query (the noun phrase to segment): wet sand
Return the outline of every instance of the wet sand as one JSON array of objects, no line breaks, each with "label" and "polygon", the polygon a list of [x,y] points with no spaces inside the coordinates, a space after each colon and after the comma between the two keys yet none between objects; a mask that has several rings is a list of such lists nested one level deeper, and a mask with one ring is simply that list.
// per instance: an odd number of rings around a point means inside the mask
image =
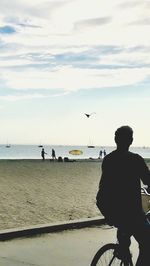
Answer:
[{"label": "wet sand", "polygon": [[95,197],[98,187],[100,176],[100,171],[101,163],[98,161],[94,162],[94,161],[58,162],[51,162],[48,160],[43,161],[39,160],[0,160],[0,230],[4,229],[21,227],[47,223],[65,221],[81,218],[94,217],[99,215],[99,212],[95,205]]}]

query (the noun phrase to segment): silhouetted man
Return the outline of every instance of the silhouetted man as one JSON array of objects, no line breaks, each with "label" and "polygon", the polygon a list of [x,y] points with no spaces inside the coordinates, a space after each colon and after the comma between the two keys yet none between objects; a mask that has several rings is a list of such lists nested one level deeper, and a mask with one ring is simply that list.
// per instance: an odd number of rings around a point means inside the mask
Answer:
[{"label": "silhouetted man", "polygon": [[104,216],[109,224],[113,225],[118,228],[117,235],[119,241],[122,245],[129,246],[130,244],[130,237],[133,235],[139,244],[140,252],[136,266],[150,266],[149,258],[150,236],[150,225],[149,225],[142,208],[141,191],[141,181],[150,188],[150,173],[148,168],[144,160],[140,155],[133,153],[129,151],[129,147],[132,143],[133,139],[133,130],[128,126],[122,126],[116,130],[115,135],[115,141],[118,148],[106,156],[103,160],[102,165],[102,174],[99,186],[99,190],[97,194],[97,205],[101,212]]},{"label": "silhouetted man", "polygon": [[47,154],[44,149],[45,148],[42,148],[41,153],[42,160],[45,160],[45,154]]}]

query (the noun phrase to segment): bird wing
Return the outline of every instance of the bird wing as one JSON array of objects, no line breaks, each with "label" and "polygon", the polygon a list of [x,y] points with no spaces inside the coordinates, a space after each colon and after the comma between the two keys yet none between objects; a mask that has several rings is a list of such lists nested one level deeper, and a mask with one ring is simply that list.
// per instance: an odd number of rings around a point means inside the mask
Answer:
[{"label": "bird wing", "polygon": [[90,115],[86,113],[85,114],[88,118]]}]

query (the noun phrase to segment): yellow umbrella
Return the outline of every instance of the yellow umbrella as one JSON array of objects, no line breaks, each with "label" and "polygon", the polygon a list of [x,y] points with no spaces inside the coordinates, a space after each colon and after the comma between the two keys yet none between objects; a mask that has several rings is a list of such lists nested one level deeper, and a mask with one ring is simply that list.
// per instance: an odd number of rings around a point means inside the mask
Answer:
[{"label": "yellow umbrella", "polygon": [[80,155],[84,153],[80,150],[72,150],[68,152],[70,153],[68,154],[76,155]]}]

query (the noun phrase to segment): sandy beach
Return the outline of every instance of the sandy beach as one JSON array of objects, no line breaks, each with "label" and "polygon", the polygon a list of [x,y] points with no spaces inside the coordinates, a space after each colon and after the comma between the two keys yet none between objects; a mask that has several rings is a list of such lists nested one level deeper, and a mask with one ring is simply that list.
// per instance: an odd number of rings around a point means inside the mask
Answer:
[{"label": "sandy beach", "polygon": [[4,229],[21,227],[40,224],[70,220],[81,218],[94,217],[100,214],[95,205],[95,197],[99,182],[101,163],[92,161],[61,162],[51,162],[48,160],[43,161],[39,160],[0,160],[0,230]]},{"label": "sandy beach", "polygon": [[[78,219],[98,216],[100,214],[95,204],[95,197],[98,187],[101,171],[101,161],[84,160],[73,162],[51,162],[48,160],[43,161],[39,160],[0,160],[0,230],[34,225]],[[150,160],[147,160],[148,167],[150,168]]]}]

